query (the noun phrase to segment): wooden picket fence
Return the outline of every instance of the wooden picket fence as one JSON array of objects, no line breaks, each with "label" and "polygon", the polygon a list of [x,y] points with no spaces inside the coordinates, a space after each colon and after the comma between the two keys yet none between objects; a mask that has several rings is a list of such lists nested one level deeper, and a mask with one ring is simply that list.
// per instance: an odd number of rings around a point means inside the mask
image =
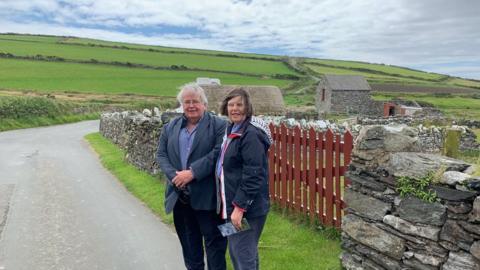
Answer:
[{"label": "wooden picket fence", "polygon": [[343,211],[345,204],[342,198],[344,187],[350,183],[344,176],[347,167],[350,162],[353,143],[352,134],[348,131],[342,135],[333,133],[330,129],[325,132],[318,132],[313,129],[303,130],[298,127],[288,128],[283,124],[277,127],[270,123],[270,128],[274,141],[269,151],[269,177],[270,199],[283,208],[307,215],[312,223],[318,220],[322,225],[340,228]]}]

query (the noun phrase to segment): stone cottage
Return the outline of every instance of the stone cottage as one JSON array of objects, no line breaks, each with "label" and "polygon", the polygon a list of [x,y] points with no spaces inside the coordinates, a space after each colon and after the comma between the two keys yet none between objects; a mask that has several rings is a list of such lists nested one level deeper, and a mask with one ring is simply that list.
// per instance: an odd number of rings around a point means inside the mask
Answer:
[{"label": "stone cottage", "polygon": [[[253,108],[256,115],[285,115],[285,107],[282,92],[277,86],[248,86],[242,85],[250,95]],[[228,92],[239,86],[235,85],[222,85],[210,83],[206,84],[199,83],[204,90],[209,102],[208,110],[218,112],[220,106],[222,101]]]},{"label": "stone cottage", "polygon": [[323,75],[317,87],[316,96],[316,107],[319,114],[328,113],[364,114],[367,115],[383,115],[383,103],[376,102],[372,100],[370,94],[371,88],[370,86],[363,76],[353,75]]}]

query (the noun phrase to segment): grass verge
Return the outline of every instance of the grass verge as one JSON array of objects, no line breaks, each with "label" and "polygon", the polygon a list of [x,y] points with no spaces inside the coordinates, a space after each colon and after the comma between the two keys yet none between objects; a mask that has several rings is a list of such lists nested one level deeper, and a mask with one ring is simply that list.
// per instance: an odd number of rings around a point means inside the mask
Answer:
[{"label": "grass verge", "polygon": [[[325,270],[341,269],[338,257],[341,251],[338,233],[331,230],[318,231],[309,226],[300,218],[293,218],[274,206],[268,217],[259,245],[261,269],[281,269],[304,270],[308,269]],[[172,224],[172,216],[165,214],[163,206],[165,184],[157,178],[135,168],[124,160],[125,153],[115,145],[98,133],[93,133],[85,137],[98,154],[103,165],[117,177],[126,187],[131,192],[149,207],[156,214],[160,216],[165,223]],[[232,269],[230,264],[228,269]]]},{"label": "grass verge", "polygon": [[77,122],[86,120],[90,120],[99,119],[99,113],[89,113],[91,114],[71,115],[63,115],[51,117],[44,116],[40,116],[17,118],[8,118],[0,119],[0,131],[4,131],[18,129],[29,128],[43,126],[47,126],[59,124],[63,124]]}]

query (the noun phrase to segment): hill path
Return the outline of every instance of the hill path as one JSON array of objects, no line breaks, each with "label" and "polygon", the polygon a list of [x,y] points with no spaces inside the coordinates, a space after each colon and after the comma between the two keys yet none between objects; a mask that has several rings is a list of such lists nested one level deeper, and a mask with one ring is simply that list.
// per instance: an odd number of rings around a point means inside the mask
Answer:
[{"label": "hill path", "polygon": [[61,269],[89,270],[96,269],[143,269],[184,269],[179,243],[173,231],[164,224],[147,208],[127,191],[111,174],[102,167],[97,157],[83,138],[86,134],[98,131],[98,121],[88,121],[79,123],[42,128],[9,131],[0,133],[0,270]]}]

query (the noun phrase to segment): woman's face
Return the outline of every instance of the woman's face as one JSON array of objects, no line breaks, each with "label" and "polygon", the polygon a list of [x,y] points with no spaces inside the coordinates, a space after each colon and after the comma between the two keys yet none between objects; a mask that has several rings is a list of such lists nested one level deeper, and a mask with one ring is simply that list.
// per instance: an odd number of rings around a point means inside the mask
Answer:
[{"label": "woman's face", "polygon": [[245,112],[245,105],[243,100],[241,96],[236,96],[228,101],[227,106],[228,117],[230,121],[236,124],[240,123],[245,120],[246,117]]}]

